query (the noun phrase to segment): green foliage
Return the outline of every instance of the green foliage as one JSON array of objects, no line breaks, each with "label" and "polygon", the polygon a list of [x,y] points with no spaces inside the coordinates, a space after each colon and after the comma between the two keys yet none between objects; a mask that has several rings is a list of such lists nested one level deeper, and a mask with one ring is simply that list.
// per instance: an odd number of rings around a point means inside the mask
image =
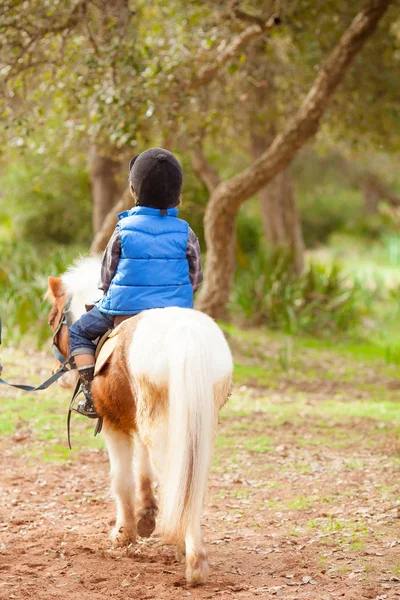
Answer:
[{"label": "green foliage", "polygon": [[332,233],[336,231],[347,231],[356,225],[360,228],[360,221],[362,213],[362,201],[361,194],[357,191],[348,188],[342,188],[339,184],[319,185],[315,183],[308,192],[299,197],[304,240],[307,247],[313,247],[322,243],[326,243]]},{"label": "green foliage", "polygon": [[288,334],[302,332],[321,334],[344,331],[356,326],[367,312],[371,293],[343,275],[338,265],[334,264],[330,266],[313,263],[309,265],[301,276],[297,277],[292,273],[290,256],[282,252],[261,252],[249,261],[247,269],[237,272],[235,285],[231,300],[232,310],[238,309],[246,319],[254,324],[266,324],[270,327],[283,329]]},{"label": "green foliage", "polygon": [[388,364],[393,364],[400,365],[400,347],[397,345],[393,345],[389,343],[385,347],[385,359]]},{"label": "green foliage", "polygon": [[308,249],[331,241],[332,234],[340,232],[344,234],[376,240],[386,233],[398,233],[399,219],[396,208],[386,204],[387,197],[383,196],[378,204],[376,214],[366,211],[366,194],[372,178],[372,185],[378,185],[373,181],[377,180],[379,185],[375,192],[378,196],[386,191],[394,196],[397,185],[397,164],[390,155],[375,154],[369,153],[368,159],[361,156],[348,158],[344,150],[342,154],[336,150],[322,151],[321,146],[312,149],[308,148],[302,151],[293,163],[292,169],[296,199],[300,209],[304,240]]},{"label": "green foliage", "polygon": [[237,242],[239,263],[243,263],[244,255],[249,256],[260,253],[263,236],[262,224],[260,218],[255,218],[247,214],[243,211],[240,211],[237,220]]},{"label": "green foliage", "polygon": [[[182,216],[190,221],[204,249],[203,216],[208,194],[194,176],[189,165],[190,145],[199,135],[223,178],[243,169],[249,161],[248,144],[249,117],[255,114],[267,131],[271,114],[267,107],[255,105],[250,89],[269,84],[277,114],[272,118],[278,130],[285,124],[314,80],[318,66],[328,54],[363,3],[359,0],[349,6],[347,2],[303,4],[289,0],[282,9],[282,24],[268,36],[262,70],[251,69],[252,53],[243,47],[207,89],[191,89],[190,83],[205,65],[213,65],[223,46],[247,25],[229,17],[223,4],[190,2],[148,3],[89,3],[28,0],[23,3],[9,2],[0,29],[1,79],[5,93],[0,100],[0,113],[3,118],[2,145],[7,156],[17,149],[32,149],[30,158],[9,159],[0,181],[2,208],[0,212],[0,239],[13,239],[19,242],[4,248],[0,272],[1,310],[8,325],[9,339],[37,331],[41,341],[45,310],[40,300],[47,274],[61,272],[76,251],[53,246],[49,251],[47,243],[88,244],[92,235],[89,179],[81,164],[61,160],[63,148],[87,149],[89,139],[114,151],[159,144],[168,137],[187,150],[182,157],[185,179]],[[238,220],[237,251],[240,268],[232,301],[246,319],[284,328],[285,332],[346,330],[367,312],[363,287],[344,278],[337,268],[312,265],[300,279],[293,279],[285,257],[263,256],[261,222],[241,212]],[[358,147],[369,141],[398,143],[395,131],[399,79],[391,76],[398,63],[399,26],[392,11],[382,21],[378,35],[373,36],[352,66],[331,107],[331,116],[322,133],[323,143],[332,145],[339,136],[357,138]],[[326,242],[334,231],[349,232],[378,237],[382,230],[382,218],[365,218],[361,193],[349,181],[339,185],[338,178],[344,176],[339,160],[333,177],[327,177],[326,164],[309,163],[314,170],[298,195],[307,247]],[[397,241],[384,239],[392,265],[398,265]],[[254,14],[260,14],[265,2],[250,0],[243,7]],[[289,369],[291,358],[288,346],[281,354],[282,366]],[[298,179],[305,183],[304,160]],[[23,238],[41,248],[19,243]]]},{"label": "green foliage", "polygon": [[400,266],[400,236],[397,234],[382,234],[382,242],[383,248],[388,260],[389,264],[397,267]]},{"label": "green foliage", "polygon": [[[399,147],[399,140],[396,134],[396,124],[399,118],[399,109],[397,100],[400,82],[391,76],[393,66],[398,65],[400,40],[398,10],[393,3],[379,23],[377,30],[354,60],[335,95],[327,118],[322,126],[322,134],[329,143],[335,145],[345,140],[354,150],[363,151],[367,145],[371,148],[385,147],[397,151]],[[311,2],[299,2],[290,0],[285,3],[282,24],[291,40],[289,60],[289,68],[294,70],[293,80],[286,87],[286,94],[291,93],[293,99],[287,98],[285,104],[290,106],[310,85],[315,75],[315,65],[322,62],[356,14],[364,4],[363,0],[356,0],[350,4],[342,0],[328,3],[323,0],[315,0]],[[284,71],[281,76],[285,79]]]},{"label": "green foliage", "polygon": [[[1,78],[5,88],[12,88],[12,101],[8,102],[8,93],[0,98],[0,110],[5,126],[2,132],[8,138],[26,143],[32,131],[44,125],[55,115],[62,116],[58,133],[62,130],[65,144],[73,144],[83,136],[93,138],[98,143],[123,148],[127,146],[148,145],[149,136],[162,139],[172,126],[175,131],[185,114],[193,112],[188,84],[204,63],[209,63],[214,44],[230,30],[228,20],[221,21],[219,29],[215,27],[214,5],[195,2],[148,3],[139,0],[134,7],[127,2],[102,4],[66,1],[62,5],[56,0],[50,0],[44,5],[36,0],[28,0],[24,6],[12,1],[0,26],[0,44],[3,50],[0,65]],[[43,85],[38,86],[36,76]]]},{"label": "green foliage", "polygon": [[36,248],[22,241],[14,242],[0,242],[0,251],[2,259],[0,267],[0,314],[3,324],[3,344],[18,343],[26,336],[30,337],[35,345],[40,345],[50,337],[50,330],[47,324],[49,305],[42,299],[47,287],[47,277],[60,275],[65,269],[79,254],[79,248],[53,245],[45,247]]},{"label": "green foliage", "polygon": [[192,169],[188,154],[183,154],[179,156],[184,175],[183,188],[182,194],[183,198],[180,208],[180,215],[183,219],[187,220],[199,239],[202,250],[205,250],[204,230],[204,224],[203,224],[205,208],[209,197],[209,194],[204,185],[195,175]]},{"label": "green foliage", "polygon": [[312,248],[329,242],[332,235],[340,232],[354,236],[372,239],[377,239],[387,226],[387,219],[378,213],[372,215],[367,213],[364,206],[364,201],[359,190],[342,185],[337,181],[328,185],[322,186],[317,185],[311,186],[309,191],[299,195],[299,203],[301,210],[301,218],[304,240],[307,248]]},{"label": "green foliage", "polygon": [[66,164],[47,164],[48,158],[37,156],[33,158],[14,159],[4,166],[0,179],[0,187],[3,191],[2,206],[0,213],[0,222],[3,226],[3,236],[7,228],[11,237],[17,240],[23,239],[39,244],[46,242],[89,244],[92,236],[91,195],[89,179],[86,171],[79,167]]},{"label": "green foliage", "polygon": [[[367,234],[372,226],[368,221],[364,208],[365,202],[360,189],[360,184],[357,180],[358,163],[348,163],[340,153],[332,151],[323,153],[306,148],[295,160],[292,168],[295,185],[296,198],[300,209],[304,240],[307,248],[312,248],[327,243],[332,233],[340,231]],[[383,226],[378,216],[379,227]]]}]

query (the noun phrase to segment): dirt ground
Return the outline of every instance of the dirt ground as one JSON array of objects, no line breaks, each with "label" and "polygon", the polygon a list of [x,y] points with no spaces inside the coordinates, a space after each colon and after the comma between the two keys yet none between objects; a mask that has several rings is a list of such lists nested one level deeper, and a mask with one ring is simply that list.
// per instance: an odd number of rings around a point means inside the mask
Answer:
[{"label": "dirt ground", "polygon": [[[81,451],[75,459],[53,464],[29,457],[30,432],[6,436],[0,445],[0,598],[48,600],[63,598],[86,600],[114,599],[249,598],[331,600],[338,598],[349,600],[400,598],[400,519],[399,442],[396,434],[385,421],[377,422],[369,417],[338,421],[313,422],[312,415],[324,393],[324,382],[305,392],[293,389],[293,380],[277,389],[265,390],[243,386],[235,392],[234,406],[251,406],[248,411],[227,412],[223,419],[203,522],[211,569],[209,582],[201,588],[188,588],[184,578],[184,565],[176,560],[174,548],[162,545],[158,539],[139,540],[136,546],[125,549],[112,549],[107,536],[115,513],[108,487],[108,458],[103,448]],[[346,384],[342,390],[335,389],[341,403],[354,393]],[[272,411],[267,414],[257,409],[263,397]],[[279,423],[273,410],[292,406],[291,413],[279,413]]]}]

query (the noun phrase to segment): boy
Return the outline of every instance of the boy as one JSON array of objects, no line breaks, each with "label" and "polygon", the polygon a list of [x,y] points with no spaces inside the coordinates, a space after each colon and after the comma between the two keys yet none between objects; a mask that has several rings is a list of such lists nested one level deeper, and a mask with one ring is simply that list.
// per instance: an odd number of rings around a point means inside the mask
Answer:
[{"label": "boy", "polygon": [[99,288],[103,290],[104,296],[96,305],[69,328],[70,340],[70,354],[75,359],[85,398],[78,403],[77,411],[90,418],[98,418],[94,405],[90,388],[94,375],[95,340],[113,327],[115,317],[135,315],[144,310],[173,306],[187,308],[193,308],[193,295],[202,281],[200,250],[198,239],[187,223],[177,217],[182,185],[182,169],[176,157],[168,151],[160,148],[152,148],[133,158],[130,163],[130,190],[136,202],[134,208],[119,215],[119,221],[103,255]]}]

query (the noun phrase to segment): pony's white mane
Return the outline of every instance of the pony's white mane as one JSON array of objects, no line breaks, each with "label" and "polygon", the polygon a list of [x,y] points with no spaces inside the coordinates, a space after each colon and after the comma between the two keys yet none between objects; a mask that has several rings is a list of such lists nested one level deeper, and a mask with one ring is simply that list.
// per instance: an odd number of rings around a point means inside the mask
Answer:
[{"label": "pony's white mane", "polygon": [[72,297],[71,308],[72,313],[75,320],[85,313],[85,304],[91,304],[100,299],[103,293],[98,288],[101,269],[101,256],[95,256],[91,257],[85,256],[75,261],[61,277],[65,291],[68,295]]}]

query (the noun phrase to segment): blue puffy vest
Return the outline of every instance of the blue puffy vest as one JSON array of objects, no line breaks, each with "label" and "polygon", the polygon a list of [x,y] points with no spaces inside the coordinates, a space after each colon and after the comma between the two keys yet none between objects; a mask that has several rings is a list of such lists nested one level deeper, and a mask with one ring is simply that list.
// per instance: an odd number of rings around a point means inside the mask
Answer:
[{"label": "blue puffy vest", "polygon": [[168,209],[164,214],[158,209],[138,206],[119,215],[119,224],[121,247],[121,253],[116,272],[111,282],[108,292],[99,303],[98,308],[101,312],[113,315],[135,314],[144,310],[174,306],[174,307],[193,308],[193,291],[189,275],[189,263],[186,255],[189,232],[188,222],[177,218],[178,209]]}]

